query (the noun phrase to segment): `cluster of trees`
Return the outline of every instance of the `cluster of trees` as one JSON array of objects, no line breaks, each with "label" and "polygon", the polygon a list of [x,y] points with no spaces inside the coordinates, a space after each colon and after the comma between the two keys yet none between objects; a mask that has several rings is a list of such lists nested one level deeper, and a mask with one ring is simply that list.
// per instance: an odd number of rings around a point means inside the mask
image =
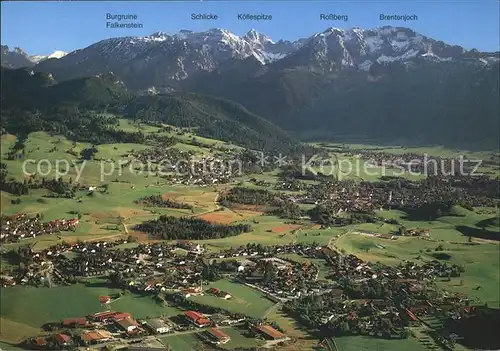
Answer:
[{"label": "cluster of trees", "polygon": [[89,160],[93,159],[94,155],[98,152],[98,150],[95,146],[91,146],[93,147],[83,149],[80,153],[80,155],[81,159],[85,160]]},{"label": "cluster of trees", "polygon": [[[297,318],[304,324],[308,327],[316,328],[324,326],[321,319],[325,311],[325,309],[329,304],[326,303],[321,295],[310,295],[297,299],[291,300],[284,304],[283,309],[288,313],[293,316]],[[333,305],[333,299],[330,304]]]},{"label": "cluster of trees", "polygon": [[79,186],[78,184],[73,184],[71,180],[65,182],[62,178],[54,179],[50,179],[42,178],[40,182],[38,179],[34,180],[31,178],[25,179],[21,182],[14,179],[9,179],[7,167],[5,163],[0,163],[0,190],[18,196],[29,194],[29,189],[39,189],[41,188],[46,189],[60,196],[71,198],[74,196]]},{"label": "cluster of trees", "polygon": [[[271,163],[262,162],[262,154],[251,150],[245,149],[239,153],[235,158],[241,161],[242,167],[242,172],[246,174],[257,174],[274,170],[276,166]],[[269,157],[273,157],[270,154]]]},{"label": "cluster of trees", "polygon": [[[49,190],[54,193],[64,197],[71,198],[75,196],[75,192],[78,190],[79,186],[78,184],[73,184],[71,178],[69,181],[65,181],[61,178],[53,179],[48,179],[42,178],[41,183],[35,183],[35,186],[39,185],[41,187]],[[30,185],[31,179],[28,180],[28,185]]]},{"label": "cluster of trees", "polygon": [[367,335],[388,338],[408,338],[409,334],[405,327],[407,323],[396,314],[390,312],[382,316],[379,310],[370,305],[354,305],[346,309],[343,301],[332,299],[324,295],[312,295],[289,301],[284,304],[284,310],[310,328],[319,329],[328,334],[333,334],[338,336],[347,335]]},{"label": "cluster of trees", "polygon": [[315,181],[325,181],[332,180],[332,175],[326,175],[318,171],[318,172],[314,173],[309,169],[301,167],[300,164],[294,164],[292,165],[288,165],[283,167],[279,175],[281,178],[286,179],[312,180]]},{"label": "cluster of trees", "polygon": [[343,290],[346,295],[353,299],[375,299],[392,298],[392,291],[390,287],[375,280],[369,280],[365,283],[359,284],[354,283],[351,279],[340,279],[339,283]]},{"label": "cluster of trees", "polygon": [[[25,152],[25,142],[27,138],[27,134],[20,134],[17,139],[15,143],[11,148],[8,154],[7,155],[7,159],[9,160],[13,160],[24,157]],[[21,152],[21,154],[18,153]]]},{"label": "cluster of trees", "polygon": [[227,207],[231,207],[231,204],[259,205],[263,205],[272,206],[275,202],[277,198],[274,194],[266,190],[262,189],[257,189],[242,187],[234,187],[225,194],[221,196],[220,201],[222,205]]},{"label": "cluster of trees", "polygon": [[168,240],[198,240],[222,238],[232,236],[251,231],[252,229],[251,225],[247,224],[226,225],[220,224],[213,224],[199,218],[193,218],[166,216],[162,215],[157,219],[147,221],[136,226],[135,229]]},{"label": "cluster of trees", "polygon": [[63,135],[71,140],[93,143],[94,144],[117,143],[146,143],[146,138],[142,132],[126,132],[118,128],[118,118],[105,116],[86,110],[82,110],[75,106],[57,106],[43,111],[37,110],[29,110],[21,108],[2,108],[2,117],[1,126],[10,133],[15,134],[26,134],[37,131],[45,131],[57,135]]},{"label": "cluster of trees", "polygon": [[138,205],[139,204],[146,206],[157,207],[161,207],[181,209],[193,209],[192,205],[185,203],[177,202],[169,199],[165,199],[160,195],[152,195],[150,196],[143,197],[135,201]]},{"label": "cluster of trees", "polygon": [[275,266],[272,261],[267,261],[265,264],[264,268],[264,272],[262,280],[262,285],[267,285],[272,282],[277,278],[278,274],[277,268]]},{"label": "cluster of trees", "polygon": [[431,202],[426,202],[416,205],[410,205],[402,207],[403,210],[409,214],[412,219],[435,220],[440,217],[450,215],[454,206],[459,204],[461,202],[457,200],[449,199],[451,200],[438,200]]},{"label": "cluster of trees", "polygon": [[266,212],[270,214],[289,219],[298,219],[306,214],[296,203],[295,203],[288,199],[282,197],[264,189],[260,189],[241,187],[234,187],[225,194],[221,196],[220,202],[222,206],[230,207],[236,204],[263,206],[267,208]]},{"label": "cluster of trees", "polygon": [[275,202],[275,207],[269,211],[269,213],[285,219],[299,219],[307,213],[300,208],[298,204],[293,202],[289,200],[284,200]]},{"label": "cluster of trees", "polygon": [[329,225],[342,226],[361,223],[374,223],[377,221],[377,217],[371,214],[364,213],[354,212],[349,213],[342,216],[337,213],[338,209],[338,205],[331,201],[327,201],[316,206],[308,211],[308,213],[312,220],[320,224],[325,225]]},{"label": "cluster of trees", "polygon": [[215,269],[219,272],[223,272],[232,273],[237,272],[237,270],[240,265],[240,264],[237,260],[233,259],[234,260],[225,260],[219,261],[213,260],[211,266],[216,268]]},{"label": "cluster of trees", "polygon": [[7,175],[8,175],[7,165],[4,163],[0,163],[0,190],[4,191],[17,196],[29,194],[29,189],[28,185],[24,182],[20,182],[13,179],[8,179]]}]

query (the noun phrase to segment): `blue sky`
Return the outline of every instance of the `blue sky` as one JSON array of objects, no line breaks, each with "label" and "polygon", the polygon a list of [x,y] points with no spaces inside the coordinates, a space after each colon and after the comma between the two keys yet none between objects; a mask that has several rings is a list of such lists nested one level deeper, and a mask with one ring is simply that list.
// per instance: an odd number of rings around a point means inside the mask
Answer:
[{"label": "blue sky", "polygon": [[[422,34],[452,44],[461,45],[468,49],[476,48],[482,51],[499,51],[499,0],[455,1],[420,1],[416,0],[384,1],[260,1],[206,1],[170,2],[123,1],[117,2],[66,2],[1,2],[1,41],[3,45],[23,47],[29,54],[47,54],[57,50],[69,51],[87,46],[97,41],[111,37],[147,35],[159,30],[171,33],[184,29],[200,31],[216,27],[228,29],[238,35],[242,35],[252,28],[269,36],[274,40],[283,39],[293,40],[311,35],[328,27],[349,28],[356,26],[367,28],[389,25],[409,27]],[[136,14],[143,25],[142,29],[106,29],[106,13],[119,14]],[[389,14],[416,14],[419,20],[410,22],[396,21],[379,21],[380,13]],[[237,13],[265,13],[273,16],[272,21],[237,21]],[[213,13],[220,17],[215,21],[195,21],[190,18],[191,13]],[[348,21],[319,21],[320,13],[330,13],[348,16]]]}]

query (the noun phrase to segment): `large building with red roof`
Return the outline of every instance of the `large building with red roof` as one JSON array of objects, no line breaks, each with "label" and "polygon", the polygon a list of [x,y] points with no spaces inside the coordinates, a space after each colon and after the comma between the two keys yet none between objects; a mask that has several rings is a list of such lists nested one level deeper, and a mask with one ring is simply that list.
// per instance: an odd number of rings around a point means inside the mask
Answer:
[{"label": "large building with red roof", "polygon": [[63,319],[62,324],[63,327],[77,328],[78,327],[87,327],[89,324],[86,318],[82,317],[80,318],[71,318]]},{"label": "large building with red roof", "polygon": [[200,313],[195,311],[187,311],[184,314],[187,320],[199,327],[202,327],[210,325],[210,320]]},{"label": "large building with red roof", "polygon": [[131,314],[126,312],[121,312],[116,314],[112,317],[114,321],[119,321],[127,318],[131,318]]},{"label": "large building with red roof", "polygon": [[68,345],[71,340],[71,337],[67,335],[63,334],[56,334],[54,337],[55,340],[59,345],[64,346]]},{"label": "large building with red roof", "polygon": [[210,328],[206,330],[205,334],[211,343],[218,345],[222,344],[226,344],[230,340],[230,336],[218,328]]},{"label": "large building with red roof", "polygon": [[120,312],[110,311],[107,311],[103,312],[96,313],[91,317],[95,320],[101,322],[103,322],[107,320],[112,319],[115,315],[119,313]]},{"label": "large building with red roof", "polygon": [[271,326],[267,324],[259,324],[261,325],[254,326],[254,330],[265,337],[266,339],[277,340],[285,339],[286,337],[285,335]]}]

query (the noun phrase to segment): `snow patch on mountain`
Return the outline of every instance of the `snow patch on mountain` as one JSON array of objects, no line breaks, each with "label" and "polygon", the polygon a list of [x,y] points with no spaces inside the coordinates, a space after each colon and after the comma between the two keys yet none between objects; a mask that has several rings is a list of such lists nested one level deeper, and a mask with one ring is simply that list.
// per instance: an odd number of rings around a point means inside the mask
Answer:
[{"label": "snow patch on mountain", "polygon": [[406,40],[392,40],[394,41],[390,41],[390,43],[394,50],[399,51],[403,51],[408,48],[408,46],[411,44]]},{"label": "snow patch on mountain", "polygon": [[55,59],[59,59],[67,55],[69,53],[62,51],[58,50],[56,51],[55,51],[49,55],[35,55],[29,56],[30,61],[31,61],[36,64],[37,63],[41,62],[41,61],[54,58]]},{"label": "snow patch on mountain", "polygon": [[37,63],[42,61],[43,60],[47,59],[49,57],[46,55],[34,55],[29,57],[30,61],[34,62],[32,63]]},{"label": "snow patch on mountain", "polygon": [[55,51],[47,57],[50,59],[51,58],[55,58],[59,59],[67,55],[67,52],[56,50],[58,51]]},{"label": "snow patch on mountain", "polygon": [[370,68],[373,63],[369,60],[365,60],[364,62],[358,65],[358,69],[365,71],[369,71]]},{"label": "snow patch on mountain", "polygon": [[377,36],[373,36],[371,37],[366,37],[365,39],[366,45],[368,48],[369,53],[376,53],[380,51],[384,42],[383,42],[382,38],[381,38]]}]

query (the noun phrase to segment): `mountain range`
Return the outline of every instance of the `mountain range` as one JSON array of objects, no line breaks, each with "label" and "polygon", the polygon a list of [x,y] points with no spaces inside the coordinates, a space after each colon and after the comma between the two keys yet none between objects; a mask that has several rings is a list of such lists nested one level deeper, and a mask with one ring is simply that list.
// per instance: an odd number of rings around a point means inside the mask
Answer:
[{"label": "mountain range", "polygon": [[418,58],[433,62],[440,62],[461,59],[476,59],[485,64],[499,60],[497,55],[480,52],[446,44],[419,34],[408,28],[392,27],[383,27],[375,29],[367,30],[356,28],[345,30],[329,28],[323,32],[291,42],[282,40],[276,42],[255,30],[251,30],[243,36],[234,35],[228,30],[215,28],[202,32],[183,30],[175,34],[157,32],[145,37],[126,37],[106,39],[68,54],[59,56],[60,60],[42,60],[38,62],[32,57],[27,56],[21,49],[16,48],[13,52],[25,57],[27,62],[38,63],[34,70],[52,73],[56,79],[60,81],[112,71],[131,89],[166,88],[178,88],[180,82],[199,72],[210,72],[225,67],[227,60],[240,60],[251,58],[263,66],[271,64],[277,68],[294,68],[298,66],[307,67],[323,73],[330,73],[345,69],[352,68],[369,71],[375,63],[381,65],[393,63],[410,62]]},{"label": "mountain range", "polygon": [[[363,139],[397,139],[415,142],[453,144],[469,144],[480,139],[488,145],[496,142],[499,136],[491,131],[498,126],[498,53],[487,53],[466,49],[424,36],[408,28],[386,26],[367,30],[359,28],[344,30],[332,28],[295,41],[274,40],[252,29],[243,36],[238,36],[225,29],[216,28],[203,32],[183,30],[175,34],[159,32],[143,37],[127,37],[106,39],[54,59],[46,57],[37,61],[19,49],[12,51],[2,49],[2,65],[13,68],[24,66],[33,68],[35,72],[49,73],[59,82],[111,72],[131,91],[154,94],[177,91],[189,91],[233,100],[284,129],[303,136],[317,137],[319,131],[322,137],[337,138],[348,136]],[[462,128],[467,125],[467,133],[454,133],[453,122]],[[433,121],[437,128],[430,131],[421,126]],[[418,134],[402,128],[417,125]],[[465,123],[475,118],[479,119],[472,123]],[[387,123],[384,130],[379,127]]]},{"label": "mountain range", "polygon": [[1,45],[0,52],[1,62],[1,66],[14,69],[28,67],[32,67],[41,62],[45,60],[52,59],[58,59],[63,57],[68,53],[58,50],[48,55],[28,55],[23,49],[16,47],[12,50],[6,45]]}]

